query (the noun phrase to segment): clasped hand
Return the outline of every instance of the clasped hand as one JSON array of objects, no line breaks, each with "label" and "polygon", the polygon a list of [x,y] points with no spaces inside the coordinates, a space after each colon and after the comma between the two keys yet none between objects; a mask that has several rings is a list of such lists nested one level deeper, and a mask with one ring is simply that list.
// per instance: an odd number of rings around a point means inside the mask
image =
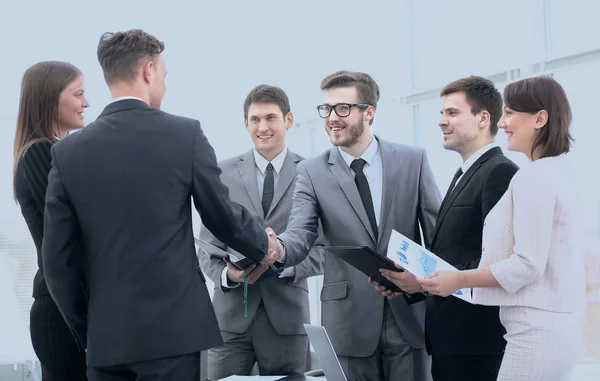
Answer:
[{"label": "clasped hand", "polygon": [[259,264],[252,264],[244,270],[242,270],[237,267],[227,258],[224,259],[227,264],[227,277],[231,282],[242,283],[245,279],[249,285],[256,282],[265,271],[281,257],[283,250],[283,246],[275,233],[271,228],[266,228],[265,230],[268,236],[268,253]]},{"label": "clasped hand", "polygon": [[265,230],[268,236],[268,252],[263,259],[260,264],[266,268],[274,264],[281,256],[283,252],[283,246],[272,229],[268,227]]}]

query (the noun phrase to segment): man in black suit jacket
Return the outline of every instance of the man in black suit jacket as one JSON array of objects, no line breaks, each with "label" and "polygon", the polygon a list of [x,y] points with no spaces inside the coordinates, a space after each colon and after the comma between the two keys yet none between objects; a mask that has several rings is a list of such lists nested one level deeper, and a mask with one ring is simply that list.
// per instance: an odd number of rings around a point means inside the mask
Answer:
[{"label": "man in black suit jacket", "polygon": [[[448,84],[440,93],[444,100],[439,124],[443,134],[444,148],[458,152],[463,160],[463,164],[456,173],[441,205],[430,250],[460,270],[477,268],[481,257],[482,235],[485,218],[507,189],[512,177],[519,168],[505,156],[495,142],[495,136],[498,130],[497,124],[502,114],[502,97],[491,81],[480,77],[471,76]],[[498,308],[470,304],[452,296],[445,298],[428,295],[425,324],[427,350],[432,356],[432,376],[435,381],[479,381],[496,380],[506,343],[503,337],[505,331],[499,320]]]},{"label": "man in black suit jacket", "polygon": [[98,57],[114,99],[93,123],[80,132],[64,139],[52,149],[52,166],[46,198],[46,211],[42,256],[49,290],[82,348],[87,348],[89,380],[199,380],[201,351],[222,343],[214,312],[196,254],[192,226],[191,203],[192,198],[205,226],[220,240],[263,266],[274,263],[274,256],[264,258],[269,248],[274,248],[274,232],[270,238],[247,210],[229,200],[228,190],[219,179],[220,172],[214,152],[196,120],[171,115],[159,110],[165,90],[166,69],[161,54],[165,45],[141,29],[104,35],[98,47]]}]

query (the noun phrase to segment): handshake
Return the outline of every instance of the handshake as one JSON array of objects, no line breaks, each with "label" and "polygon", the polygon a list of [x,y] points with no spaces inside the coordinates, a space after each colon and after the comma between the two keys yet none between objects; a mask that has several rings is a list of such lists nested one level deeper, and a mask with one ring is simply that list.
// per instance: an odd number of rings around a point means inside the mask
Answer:
[{"label": "handshake", "polygon": [[268,236],[268,250],[266,255],[258,265],[254,264],[251,265],[244,270],[240,270],[232,264],[228,258],[224,258],[227,264],[227,277],[231,282],[242,283],[245,278],[248,284],[253,284],[259,279],[261,275],[280,259],[283,252],[283,246],[275,233],[271,228],[266,228],[265,230]]},{"label": "handshake", "polygon": [[274,264],[278,260],[279,260],[282,254],[284,249],[282,244],[277,237],[274,231],[268,226],[265,230],[268,236],[268,252],[260,263],[263,267],[268,267]]}]

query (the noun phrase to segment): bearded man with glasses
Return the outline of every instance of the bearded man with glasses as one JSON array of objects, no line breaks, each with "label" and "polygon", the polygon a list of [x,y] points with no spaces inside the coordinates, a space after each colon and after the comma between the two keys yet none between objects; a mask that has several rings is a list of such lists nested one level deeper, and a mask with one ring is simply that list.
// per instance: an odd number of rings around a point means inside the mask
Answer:
[{"label": "bearded man with glasses", "polygon": [[[325,103],[316,107],[324,121],[325,128],[334,147],[320,155],[300,162],[297,166],[297,179],[291,215],[285,232],[280,235],[283,267],[293,266],[305,260],[317,236],[318,220],[322,222],[324,242],[328,246],[368,246],[385,257],[392,228],[421,243],[420,231],[423,231],[425,246],[429,246],[441,198],[424,150],[420,148],[387,142],[372,134],[372,126],[379,98],[379,86],[368,74],[341,70],[328,76],[320,83],[325,95]],[[430,360],[425,351],[424,330],[424,297],[420,292],[421,288],[412,275],[404,272],[401,287],[405,292],[404,297],[388,300],[369,283],[368,277],[327,251],[324,266],[324,285],[321,293],[322,309],[322,320],[348,379],[355,381],[412,380],[430,380]]]}]

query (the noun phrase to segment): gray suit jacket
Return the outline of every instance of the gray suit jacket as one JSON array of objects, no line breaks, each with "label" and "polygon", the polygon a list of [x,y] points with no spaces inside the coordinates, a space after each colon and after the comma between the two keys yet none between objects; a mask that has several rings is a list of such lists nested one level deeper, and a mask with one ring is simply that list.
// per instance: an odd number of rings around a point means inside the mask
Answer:
[{"label": "gray suit jacket", "polygon": [[[224,261],[210,258],[210,254],[200,249],[199,258],[201,268],[215,283],[213,303],[220,329],[227,332],[242,333],[246,331],[253,319],[261,299],[271,322],[276,332],[281,335],[289,335],[306,334],[302,323],[309,323],[309,309],[307,277],[323,273],[323,247],[315,246],[305,260],[295,266],[295,278],[287,278],[269,277],[248,286],[248,316],[244,317],[243,294],[243,285],[226,291],[221,288],[221,274],[226,265]],[[221,180],[230,189],[230,199],[246,207],[264,227],[270,227],[278,234],[285,230],[291,210],[296,176],[296,166],[303,158],[289,150],[284,161],[275,190],[274,196],[269,212],[265,219],[258,189],[256,174],[257,170],[252,150],[244,154],[218,163],[222,169]],[[200,238],[231,253],[237,253],[219,241],[203,226],[200,233]]]},{"label": "gray suit jacket", "polygon": [[[285,266],[295,265],[305,258],[317,236],[317,222],[320,217],[325,245],[367,245],[385,256],[392,228],[417,242],[421,242],[419,228],[423,230],[426,246],[430,245],[441,197],[423,149],[415,147],[390,143],[377,138],[380,145],[383,168],[383,191],[379,230],[379,238],[376,242],[364,207],[355,184],[352,171],[344,161],[336,146],[316,157],[305,160],[299,164],[292,211],[286,232],[279,236],[285,246],[287,255]],[[325,253],[324,284],[321,294],[323,324],[328,331],[337,355],[363,357],[372,355],[376,350],[380,337],[385,299],[368,281],[365,275],[331,254]],[[424,322],[425,302],[408,305],[404,298],[397,298],[389,303],[397,323],[408,343],[415,348],[424,348]]]}]

